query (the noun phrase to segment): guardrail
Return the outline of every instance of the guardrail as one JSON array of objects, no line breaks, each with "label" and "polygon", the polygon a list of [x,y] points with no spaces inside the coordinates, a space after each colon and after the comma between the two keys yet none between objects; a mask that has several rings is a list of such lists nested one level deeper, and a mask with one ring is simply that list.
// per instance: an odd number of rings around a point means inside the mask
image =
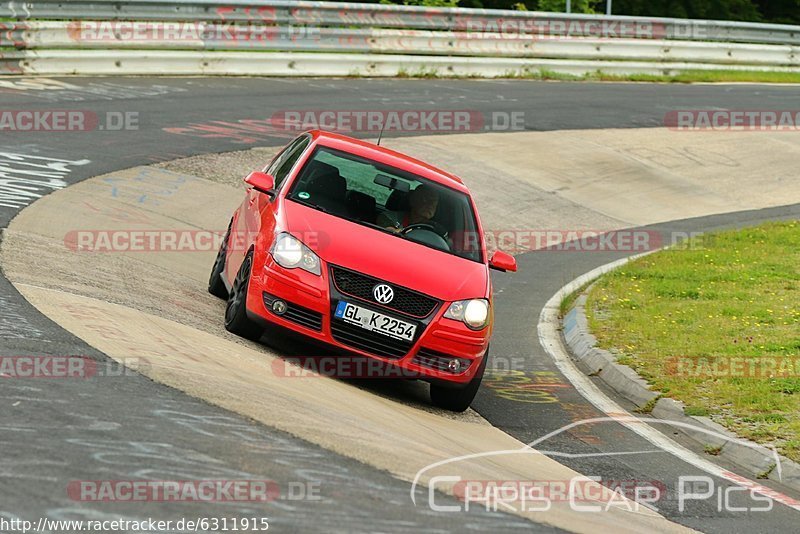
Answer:
[{"label": "guardrail", "polygon": [[113,28],[117,34],[104,30],[101,22],[64,22],[49,21],[10,24],[5,32],[7,44],[27,49],[132,49],[179,50],[360,52],[404,54],[607,60],[670,61],[688,61],[723,64],[750,64],[800,66],[800,47],[789,45],[760,45],[636,39],[601,39],[593,38],[533,40],[523,36],[505,38],[497,34],[484,34],[477,40],[462,32],[436,32],[417,30],[356,29],[273,26],[238,27],[246,31],[236,31],[234,26],[211,23],[200,23],[189,31],[180,31],[168,22],[118,24]]},{"label": "guardrail", "polygon": [[138,0],[122,2],[115,0],[38,0],[34,2],[0,2],[0,17],[21,20],[35,19],[192,21],[265,23],[281,25],[304,25],[441,30],[498,33],[517,33],[527,35],[556,35],[580,37],[633,37],[757,43],[800,44],[800,26],[704,20],[569,14],[461,8],[427,8],[415,6],[327,2],[242,0]]},{"label": "guardrail", "polygon": [[[387,70],[379,65],[397,64],[397,57],[405,57],[403,71],[455,75],[485,75],[486,62],[475,60],[493,58],[506,69],[501,76],[542,68],[575,74],[608,69],[617,73],[672,73],[687,68],[712,68],[795,71],[800,65],[800,26],[655,18],[615,17],[510,11],[323,2],[182,0],[139,0],[128,2],[100,0],[46,1],[0,3],[0,16],[15,21],[0,23],[0,48],[14,48],[20,52],[0,51],[0,72],[58,74],[134,74],[121,66],[150,59],[183,58],[189,63],[230,62],[236,52],[262,52],[257,61],[265,61],[267,53],[327,53],[353,66],[347,74],[373,74]],[[113,68],[101,67],[96,58],[120,55]],[[262,65],[245,72],[237,62],[237,74],[264,74]],[[341,72],[346,65],[322,70]],[[154,65],[146,73],[158,73]],[[57,65],[56,57],[68,64]],[[383,54],[395,55],[391,61]]]}]

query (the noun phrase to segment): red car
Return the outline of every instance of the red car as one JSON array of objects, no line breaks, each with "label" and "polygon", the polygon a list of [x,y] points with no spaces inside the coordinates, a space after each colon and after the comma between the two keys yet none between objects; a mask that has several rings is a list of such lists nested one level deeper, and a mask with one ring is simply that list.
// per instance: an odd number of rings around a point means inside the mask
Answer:
[{"label": "red car", "polygon": [[262,172],[253,172],[244,179],[250,188],[233,217],[210,276],[209,293],[227,299],[225,327],[234,333],[257,341],[268,324],[277,325],[360,358],[368,357],[430,383],[433,404],[454,411],[465,411],[477,393],[487,363],[493,318],[490,270],[516,271],[515,258],[498,250],[488,259],[483,233],[470,192],[458,177],[402,154],[359,140],[322,131],[310,131],[294,139]]}]

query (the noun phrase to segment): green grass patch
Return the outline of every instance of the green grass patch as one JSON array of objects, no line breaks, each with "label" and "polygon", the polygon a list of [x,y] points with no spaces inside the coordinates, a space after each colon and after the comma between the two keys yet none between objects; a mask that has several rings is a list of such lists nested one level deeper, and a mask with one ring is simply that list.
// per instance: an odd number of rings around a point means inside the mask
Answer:
[{"label": "green grass patch", "polygon": [[634,410],[635,412],[643,414],[651,414],[657,403],[662,397],[662,395],[659,395],[649,400],[649,401],[644,405]]},{"label": "green grass patch", "polygon": [[[590,327],[602,348],[614,349],[620,362],[631,366],[656,389],[687,404],[686,414],[707,415],[744,437],[774,445],[791,459],[800,460],[800,221],[767,224],[742,230],[710,234],[702,239],[638,259],[602,277],[590,290],[586,308]],[[731,372],[726,371],[730,362],[745,362]],[[764,367],[764,362],[778,362],[775,368]],[[680,361],[690,362],[682,367],[675,364]]]},{"label": "green grass patch", "polygon": [[[726,82],[757,83],[800,83],[800,72],[747,71],[731,70],[688,70],[673,74],[654,75],[648,74],[631,74],[625,75],[605,73],[601,71],[597,71],[579,75],[558,72],[546,69],[523,69],[507,71],[498,78],[539,80],[547,81],[625,82],[676,83],[722,83]],[[435,68],[428,68],[422,67],[416,70],[400,69],[397,74],[397,78],[423,78],[427,79],[448,78],[482,78],[478,75],[460,76],[451,73],[443,74]]]},{"label": "green grass patch", "polygon": [[756,475],[757,480],[758,479],[767,479],[776,466],[777,465],[773,463],[763,472]]},{"label": "green grass patch", "polygon": [[560,318],[563,318],[570,312],[578,298],[582,295],[591,284],[591,282],[587,282],[573,292],[568,295],[560,302],[559,307],[559,314]]},{"label": "green grass patch", "polygon": [[691,70],[672,75],[653,75],[635,74],[623,76],[604,74],[598,74],[599,81],[629,81],[675,83],[719,83],[723,82],[784,83],[800,83],[800,72],[752,71],[726,70]]},{"label": "green grass patch", "polygon": [[422,66],[415,70],[409,70],[402,68],[397,72],[396,77],[399,78],[410,78],[433,79],[443,78],[444,76],[440,74],[438,69],[434,67],[426,67]]},{"label": "green grass patch", "polygon": [[625,75],[604,73],[600,71],[579,75],[560,73],[544,69],[539,70],[525,70],[517,72],[508,72],[505,77],[512,78],[560,81],[588,81],[621,82],[681,83],[721,83],[725,82],[758,83],[800,83],[800,72],[749,71],[729,70],[689,70],[674,74],[653,75],[649,74],[629,74]]},{"label": "green grass patch", "polygon": [[690,416],[708,416],[709,412],[708,408],[704,407],[692,406],[685,406],[684,411],[685,415]]}]

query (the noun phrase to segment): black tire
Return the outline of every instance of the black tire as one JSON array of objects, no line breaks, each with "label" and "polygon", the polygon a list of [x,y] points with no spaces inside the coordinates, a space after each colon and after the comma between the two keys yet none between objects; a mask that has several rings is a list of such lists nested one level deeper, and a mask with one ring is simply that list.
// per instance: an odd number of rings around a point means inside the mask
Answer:
[{"label": "black tire", "polygon": [[230,296],[222,278],[222,274],[225,266],[225,262],[227,254],[227,245],[232,229],[232,219],[228,228],[215,260],[208,283],[208,292],[213,295],[222,299],[226,299]]},{"label": "black tire", "polygon": [[253,253],[251,250],[245,258],[234,281],[228,300],[225,315],[225,327],[228,331],[237,335],[253,341],[258,341],[263,333],[263,329],[257,324],[252,322],[247,316],[246,303],[251,271],[253,262]]},{"label": "black tire", "polygon": [[472,380],[464,388],[458,388],[448,387],[431,384],[430,390],[430,394],[432,402],[437,407],[456,412],[462,412],[469,408],[479,389],[489,357],[488,348],[486,354],[483,359],[478,370]]}]

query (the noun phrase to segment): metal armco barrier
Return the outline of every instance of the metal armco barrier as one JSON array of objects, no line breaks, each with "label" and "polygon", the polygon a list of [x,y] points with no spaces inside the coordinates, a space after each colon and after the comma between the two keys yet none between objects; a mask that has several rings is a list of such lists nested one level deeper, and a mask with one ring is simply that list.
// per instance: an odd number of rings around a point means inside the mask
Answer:
[{"label": "metal armco barrier", "polygon": [[[321,53],[322,70],[353,75],[398,75],[387,71],[388,59],[364,61],[363,54],[405,56],[411,70],[447,76],[466,71],[469,76],[514,75],[530,69],[532,59],[554,71],[576,74],[609,69],[617,73],[673,73],[691,66],[793,71],[800,67],[800,26],[654,18],[616,17],[509,11],[322,2],[171,0],[142,0],[123,2],[101,0],[45,1],[30,2],[0,2],[0,16],[16,22],[0,22],[0,73],[35,73],[127,74],[118,67],[110,69],[98,58],[118,56],[129,66],[134,58],[181,58],[178,73],[207,73],[204,63],[233,64],[219,53],[245,51],[260,52],[249,73],[237,60],[236,74],[271,74],[267,66],[284,65],[270,56],[280,53]],[[492,60],[505,71],[497,75],[497,68],[485,70]],[[342,66],[333,69],[326,61],[344,61]],[[58,57],[69,64],[65,66],[46,58]],[[273,73],[287,75],[283,66]],[[303,68],[305,76],[316,74]],[[185,62],[193,54],[196,61]]]},{"label": "metal armco barrier", "polygon": [[[426,76],[433,72],[442,76],[481,77],[501,77],[537,72],[541,70],[577,75],[599,70],[611,74],[675,74],[687,70],[708,70],[719,69],[717,65],[703,63],[681,62],[662,63],[635,61],[591,61],[583,60],[392,55],[388,54],[327,54],[298,52],[294,53],[279,52],[263,54],[255,58],[252,52],[232,52],[117,50],[113,51],[93,50],[47,50],[9,52],[6,59],[14,61],[0,62],[0,74],[29,74],[62,75],[88,74],[97,75],[214,75],[291,76],[355,76],[393,77],[399,75]],[[731,66],[730,70],[768,70],[764,67]],[[785,67],[768,67],[772,71],[790,71]]]},{"label": "metal armco barrier", "polygon": [[274,24],[419,29],[545,35],[565,35],[591,37],[630,37],[758,43],[800,44],[800,26],[683,19],[586,15],[458,8],[428,8],[413,6],[327,2],[237,0],[227,2],[218,0],[138,0],[122,2],[115,0],[40,0],[33,2],[0,2],[0,17],[21,20],[37,19],[80,20],[131,20],[241,22]]},{"label": "metal armco barrier", "polygon": [[543,38],[535,40],[524,36],[505,38],[496,34],[482,34],[480,38],[474,38],[462,32],[435,32],[418,30],[353,29],[251,25],[237,26],[203,22],[179,28],[168,22],[115,23],[114,33],[105,30],[102,22],[88,21],[65,22],[39,21],[7,25],[1,44],[28,49],[81,49],[224,50],[355,52],[431,55],[589,59],[597,60],[684,61],[725,64],[800,65],[800,47],[789,45],[760,45],[636,39],[599,39],[595,38],[561,39]]}]

